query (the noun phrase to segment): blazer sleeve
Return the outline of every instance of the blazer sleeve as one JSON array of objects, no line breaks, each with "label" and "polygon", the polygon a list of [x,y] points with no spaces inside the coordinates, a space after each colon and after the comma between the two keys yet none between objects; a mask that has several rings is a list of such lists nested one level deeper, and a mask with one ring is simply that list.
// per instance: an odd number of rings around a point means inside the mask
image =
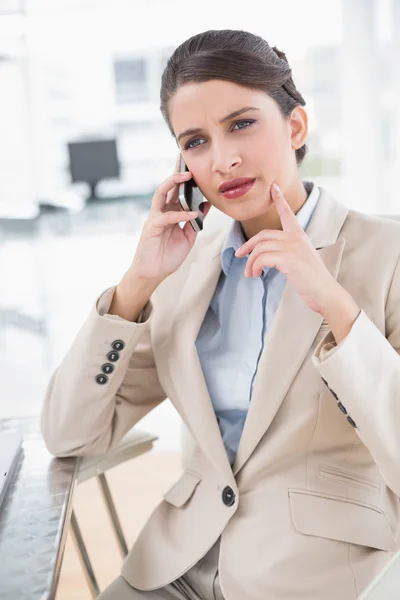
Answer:
[{"label": "blazer sleeve", "polygon": [[[147,304],[137,322],[129,322],[117,316],[107,314],[114,292],[114,286],[99,297],[62,362],[53,375],[48,385],[41,414],[42,433],[48,449],[53,454],[60,457],[102,454],[116,446],[123,436],[144,416],[166,398],[158,378],[152,347],[150,329],[153,309],[152,300]],[[113,362],[106,356],[113,351],[113,342],[121,342],[118,361]],[[99,375],[103,376],[102,366],[106,363],[112,364],[114,370],[104,378],[98,379]]]},{"label": "blazer sleeve", "polygon": [[344,414],[370,452],[379,469],[384,480],[396,495],[400,496],[400,270],[398,261],[387,297],[385,311],[386,333],[382,333],[362,309],[346,338],[337,346],[331,332],[322,340],[314,352],[312,360],[324,381],[329,388]]}]

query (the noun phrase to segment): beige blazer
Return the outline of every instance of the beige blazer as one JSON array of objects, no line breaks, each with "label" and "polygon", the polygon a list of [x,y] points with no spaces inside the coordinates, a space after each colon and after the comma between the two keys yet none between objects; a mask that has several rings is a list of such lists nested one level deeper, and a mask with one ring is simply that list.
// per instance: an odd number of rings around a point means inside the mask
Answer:
[{"label": "beige blazer", "polygon": [[[50,451],[59,456],[100,454],[115,446],[126,432],[166,397],[170,398],[196,441],[194,455],[184,474],[167,493],[146,524],[124,564],[122,573],[131,585],[142,590],[156,589],[174,580],[196,563],[221,536],[219,572],[225,600],[348,600],[356,598],[400,546],[400,275],[398,264],[400,253],[400,223],[348,210],[322,189],[320,199],[307,232],[331,273],[350,292],[362,310],[349,335],[337,346],[324,319],[309,309],[288,283],[261,356],[249,411],[233,470],[229,465],[196,350],[195,340],[221,273],[220,253],[227,228],[200,234],[191,253],[180,269],[161,284],[142,314],[138,324],[107,315],[114,289],[101,295],[49,385],[42,414],[43,435]],[[125,344],[106,385],[95,382],[116,339]]]}]

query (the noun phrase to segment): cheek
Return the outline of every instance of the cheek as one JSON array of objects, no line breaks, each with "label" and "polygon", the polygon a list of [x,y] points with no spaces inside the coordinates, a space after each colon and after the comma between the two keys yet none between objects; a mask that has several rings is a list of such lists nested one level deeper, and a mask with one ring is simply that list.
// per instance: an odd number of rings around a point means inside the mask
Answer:
[{"label": "cheek", "polygon": [[287,160],[284,149],[279,142],[268,142],[254,148],[254,160],[252,161],[253,165],[257,165],[257,168],[264,178],[269,181],[271,178],[276,178],[281,174]]},{"label": "cheek", "polygon": [[251,149],[251,154],[257,162],[263,164],[267,167],[267,164],[277,166],[281,163],[281,161],[287,158],[288,148],[290,145],[284,131],[274,123],[271,123],[269,127],[264,128],[257,137],[252,140]]},{"label": "cheek", "polygon": [[261,157],[262,165],[262,170],[266,175],[268,179],[272,177],[276,179],[284,179],[291,174],[292,170],[293,156],[291,145],[281,132],[272,141],[270,140],[264,145],[263,149],[259,149],[259,156]]}]

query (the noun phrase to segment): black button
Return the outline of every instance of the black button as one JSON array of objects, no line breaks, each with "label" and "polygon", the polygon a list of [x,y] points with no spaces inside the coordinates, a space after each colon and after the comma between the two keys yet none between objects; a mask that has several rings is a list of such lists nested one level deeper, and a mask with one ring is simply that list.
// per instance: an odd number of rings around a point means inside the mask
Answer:
[{"label": "black button", "polygon": [[107,384],[108,378],[106,375],[102,375],[100,374],[96,376],[96,382],[101,385]]},{"label": "black button", "polygon": [[231,487],[227,486],[228,487],[225,487],[222,493],[222,497],[223,503],[227,506],[231,506],[234,504],[235,500],[235,494]]},{"label": "black button", "polygon": [[343,404],[341,402],[337,402],[339,403],[337,404],[340,410],[345,414],[347,414],[347,411]]},{"label": "black button", "polygon": [[107,357],[111,362],[115,362],[118,361],[119,357],[119,353],[114,351],[107,353]]},{"label": "black button", "polygon": [[121,340],[117,340],[112,343],[112,348],[117,351],[120,351],[124,349],[125,345],[125,343]]},{"label": "black button", "polygon": [[347,419],[350,424],[355,428],[357,427],[356,424],[353,419],[349,416],[347,416]]},{"label": "black button", "polygon": [[102,369],[103,373],[110,374],[114,371],[114,367],[113,365],[109,363],[106,363],[102,365]]},{"label": "black button", "polygon": [[332,394],[337,401],[338,399],[338,397],[334,391],[329,387],[328,383],[325,379],[321,377],[323,382],[327,386],[329,390]]}]

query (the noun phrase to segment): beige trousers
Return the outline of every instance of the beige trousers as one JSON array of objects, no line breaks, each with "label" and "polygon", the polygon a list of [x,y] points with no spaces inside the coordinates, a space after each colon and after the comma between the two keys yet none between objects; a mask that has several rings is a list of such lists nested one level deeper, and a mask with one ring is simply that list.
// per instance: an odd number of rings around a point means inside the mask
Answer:
[{"label": "beige trousers", "polygon": [[219,547],[219,540],[205,556],[180,578],[164,587],[156,590],[148,591],[140,591],[130,586],[122,576],[119,577],[99,595],[98,600],[224,600],[219,584],[218,569]]}]

